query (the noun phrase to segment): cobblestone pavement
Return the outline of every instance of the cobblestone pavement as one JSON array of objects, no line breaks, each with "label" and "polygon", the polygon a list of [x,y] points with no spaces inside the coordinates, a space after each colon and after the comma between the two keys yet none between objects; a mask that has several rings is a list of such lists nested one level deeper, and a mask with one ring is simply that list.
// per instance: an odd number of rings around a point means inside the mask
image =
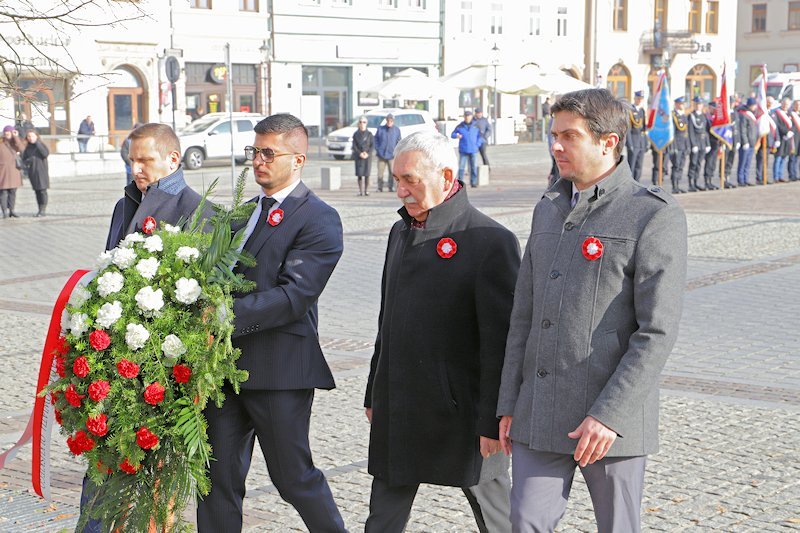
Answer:
[{"label": "cobblestone pavement", "polygon": [[[689,219],[689,277],[679,338],[662,379],[661,452],[649,458],[642,520],[647,530],[682,531],[800,531],[800,470],[796,458],[800,443],[800,331],[797,327],[800,305],[800,183],[680,195]],[[318,193],[340,211],[345,229],[345,253],[320,302],[322,344],[337,377],[338,390],[317,393],[312,422],[312,446],[318,465],[325,471],[348,528],[361,531],[366,514],[371,479],[366,470],[368,430],[361,405],[378,312],[380,276],[388,230],[397,218],[394,195],[374,192],[367,198],[357,198],[351,162],[314,161],[313,155],[304,179],[313,188],[319,188],[319,167],[325,165],[341,167],[344,184],[342,190]],[[0,448],[6,449],[23,430],[31,407],[37,366],[52,303],[69,272],[91,264],[103,245],[110,212],[123,180],[121,175],[54,179],[48,218],[34,220],[34,194],[26,188],[18,193],[19,220],[0,220],[0,247],[3,267],[0,277]],[[57,531],[74,527],[83,464],[66,453],[60,436],[54,435],[53,502],[44,502],[30,494],[29,446],[0,475],[0,531]],[[468,190],[473,203],[514,231],[524,247],[533,206],[543,192],[550,161],[541,144],[492,147],[493,175],[490,187]],[[282,501],[270,481],[262,456],[257,450],[248,482],[245,516],[245,531],[305,531],[294,510]],[[423,486],[416,500],[408,532],[476,531],[467,503],[458,489]],[[559,532],[594,531],[591,503],[581,477],[577,474],[568,510]],[[229,201],[230,175],[226,167],[212,167],[188,174],[190,183],[199,189],[221,176],[218,201]]]}]

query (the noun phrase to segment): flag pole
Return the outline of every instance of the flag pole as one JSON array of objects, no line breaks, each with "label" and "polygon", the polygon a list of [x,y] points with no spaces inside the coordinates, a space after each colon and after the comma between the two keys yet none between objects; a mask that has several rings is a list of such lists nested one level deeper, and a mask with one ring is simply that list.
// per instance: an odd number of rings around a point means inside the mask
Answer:
[{"label": "flag pole", "polygon": [[763,166],[762,177],[762,184],[765,185],[767,184],[767,174],[766,176],[767,168],[768,149],[767,144],[767,137],[765,134],[762,138],[762,146],[764,154],[763,160],[762,162]]},{"label": "flag pole", "polygon": [[659,154],[659,167],[658,182],[658,186],[662,188],[663,167],[663,150],[658,152]]},{"label": "flag pole", "polygon": [[720,173],[720,190],[724,190],[725,186],[725,155],[726,149],[720,146],[721,150],[721,154]]}]

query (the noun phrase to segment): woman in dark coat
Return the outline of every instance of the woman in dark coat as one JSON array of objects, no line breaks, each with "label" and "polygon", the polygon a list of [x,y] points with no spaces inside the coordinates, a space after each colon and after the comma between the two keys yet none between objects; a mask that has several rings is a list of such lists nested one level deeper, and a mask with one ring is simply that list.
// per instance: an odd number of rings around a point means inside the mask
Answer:
[{"label": "woman in dark coat", "polygon": [[47,190],[49,187],[49,172],[47,159],[49,155],[49,151],[46,145],[39,140],[39,136],[35,130],[29,130],[26,134],[27,144],[22,155],[23,162],[28,174],[31,185],[35,192],[38,208],[37,217],[45,216],[48,197]]},{"label": "woman in dark coat", "polygon": [[372,133],[367,130],[367,118],[363,115],[358,122],[358,128],[353,135],[352,149],[355,162],[355,173],[358,179],[359,192],[359,196],[368,195],[370,169],[371,161],[371,153],[374,147],[374,137]]},{"label": "woman in dark coat", "polygon": [[20,171],[16,165],[16,157],[24,148],[17,131],[13,126],[7,126],[3,128],[3,135],[0,139],[0,211],[2,218],[8,217],[18,217],[14,211],[16,194],[16,189],[22,186],[22,180]]}]

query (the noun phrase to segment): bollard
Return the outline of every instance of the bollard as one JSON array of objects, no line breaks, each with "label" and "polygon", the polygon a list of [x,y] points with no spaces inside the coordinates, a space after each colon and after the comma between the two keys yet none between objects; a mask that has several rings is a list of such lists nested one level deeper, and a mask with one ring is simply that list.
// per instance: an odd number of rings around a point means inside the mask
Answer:
[{"label": "bollard", "polygon": [[321,167],[321,190],[339,190],[341,187],[341,169],[338,167]]},{"label": "bollard", "polygon": [[488,186],[490,179],[490,167],[487,165],[478,165],[478,187]]}]

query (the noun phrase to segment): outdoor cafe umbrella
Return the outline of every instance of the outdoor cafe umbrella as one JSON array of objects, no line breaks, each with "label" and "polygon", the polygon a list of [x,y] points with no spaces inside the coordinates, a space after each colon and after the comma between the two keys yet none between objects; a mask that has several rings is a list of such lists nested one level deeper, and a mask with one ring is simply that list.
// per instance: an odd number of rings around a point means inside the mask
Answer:
[{"label": "outdoor cafe umbrella", "polygon": [[560,71],[547,72],[532,68],[522,68],[513,74],[509,73],[503,78],[502,83],[498,79],[498,91],[503,93],[530,96],[557,94],[562,94],[579,90],[592,88],[592,86],[580,80],[574,78]]},{"label": "outdoor cafe umbrella", "polygon": [[429,77],[421,71],[408,67],[382,82],[363,91],[369,93],[377,93],[381,98],[388,99],[421,100],[440,99],[445,97],[455,89],[440,82],[438,79]]}]

